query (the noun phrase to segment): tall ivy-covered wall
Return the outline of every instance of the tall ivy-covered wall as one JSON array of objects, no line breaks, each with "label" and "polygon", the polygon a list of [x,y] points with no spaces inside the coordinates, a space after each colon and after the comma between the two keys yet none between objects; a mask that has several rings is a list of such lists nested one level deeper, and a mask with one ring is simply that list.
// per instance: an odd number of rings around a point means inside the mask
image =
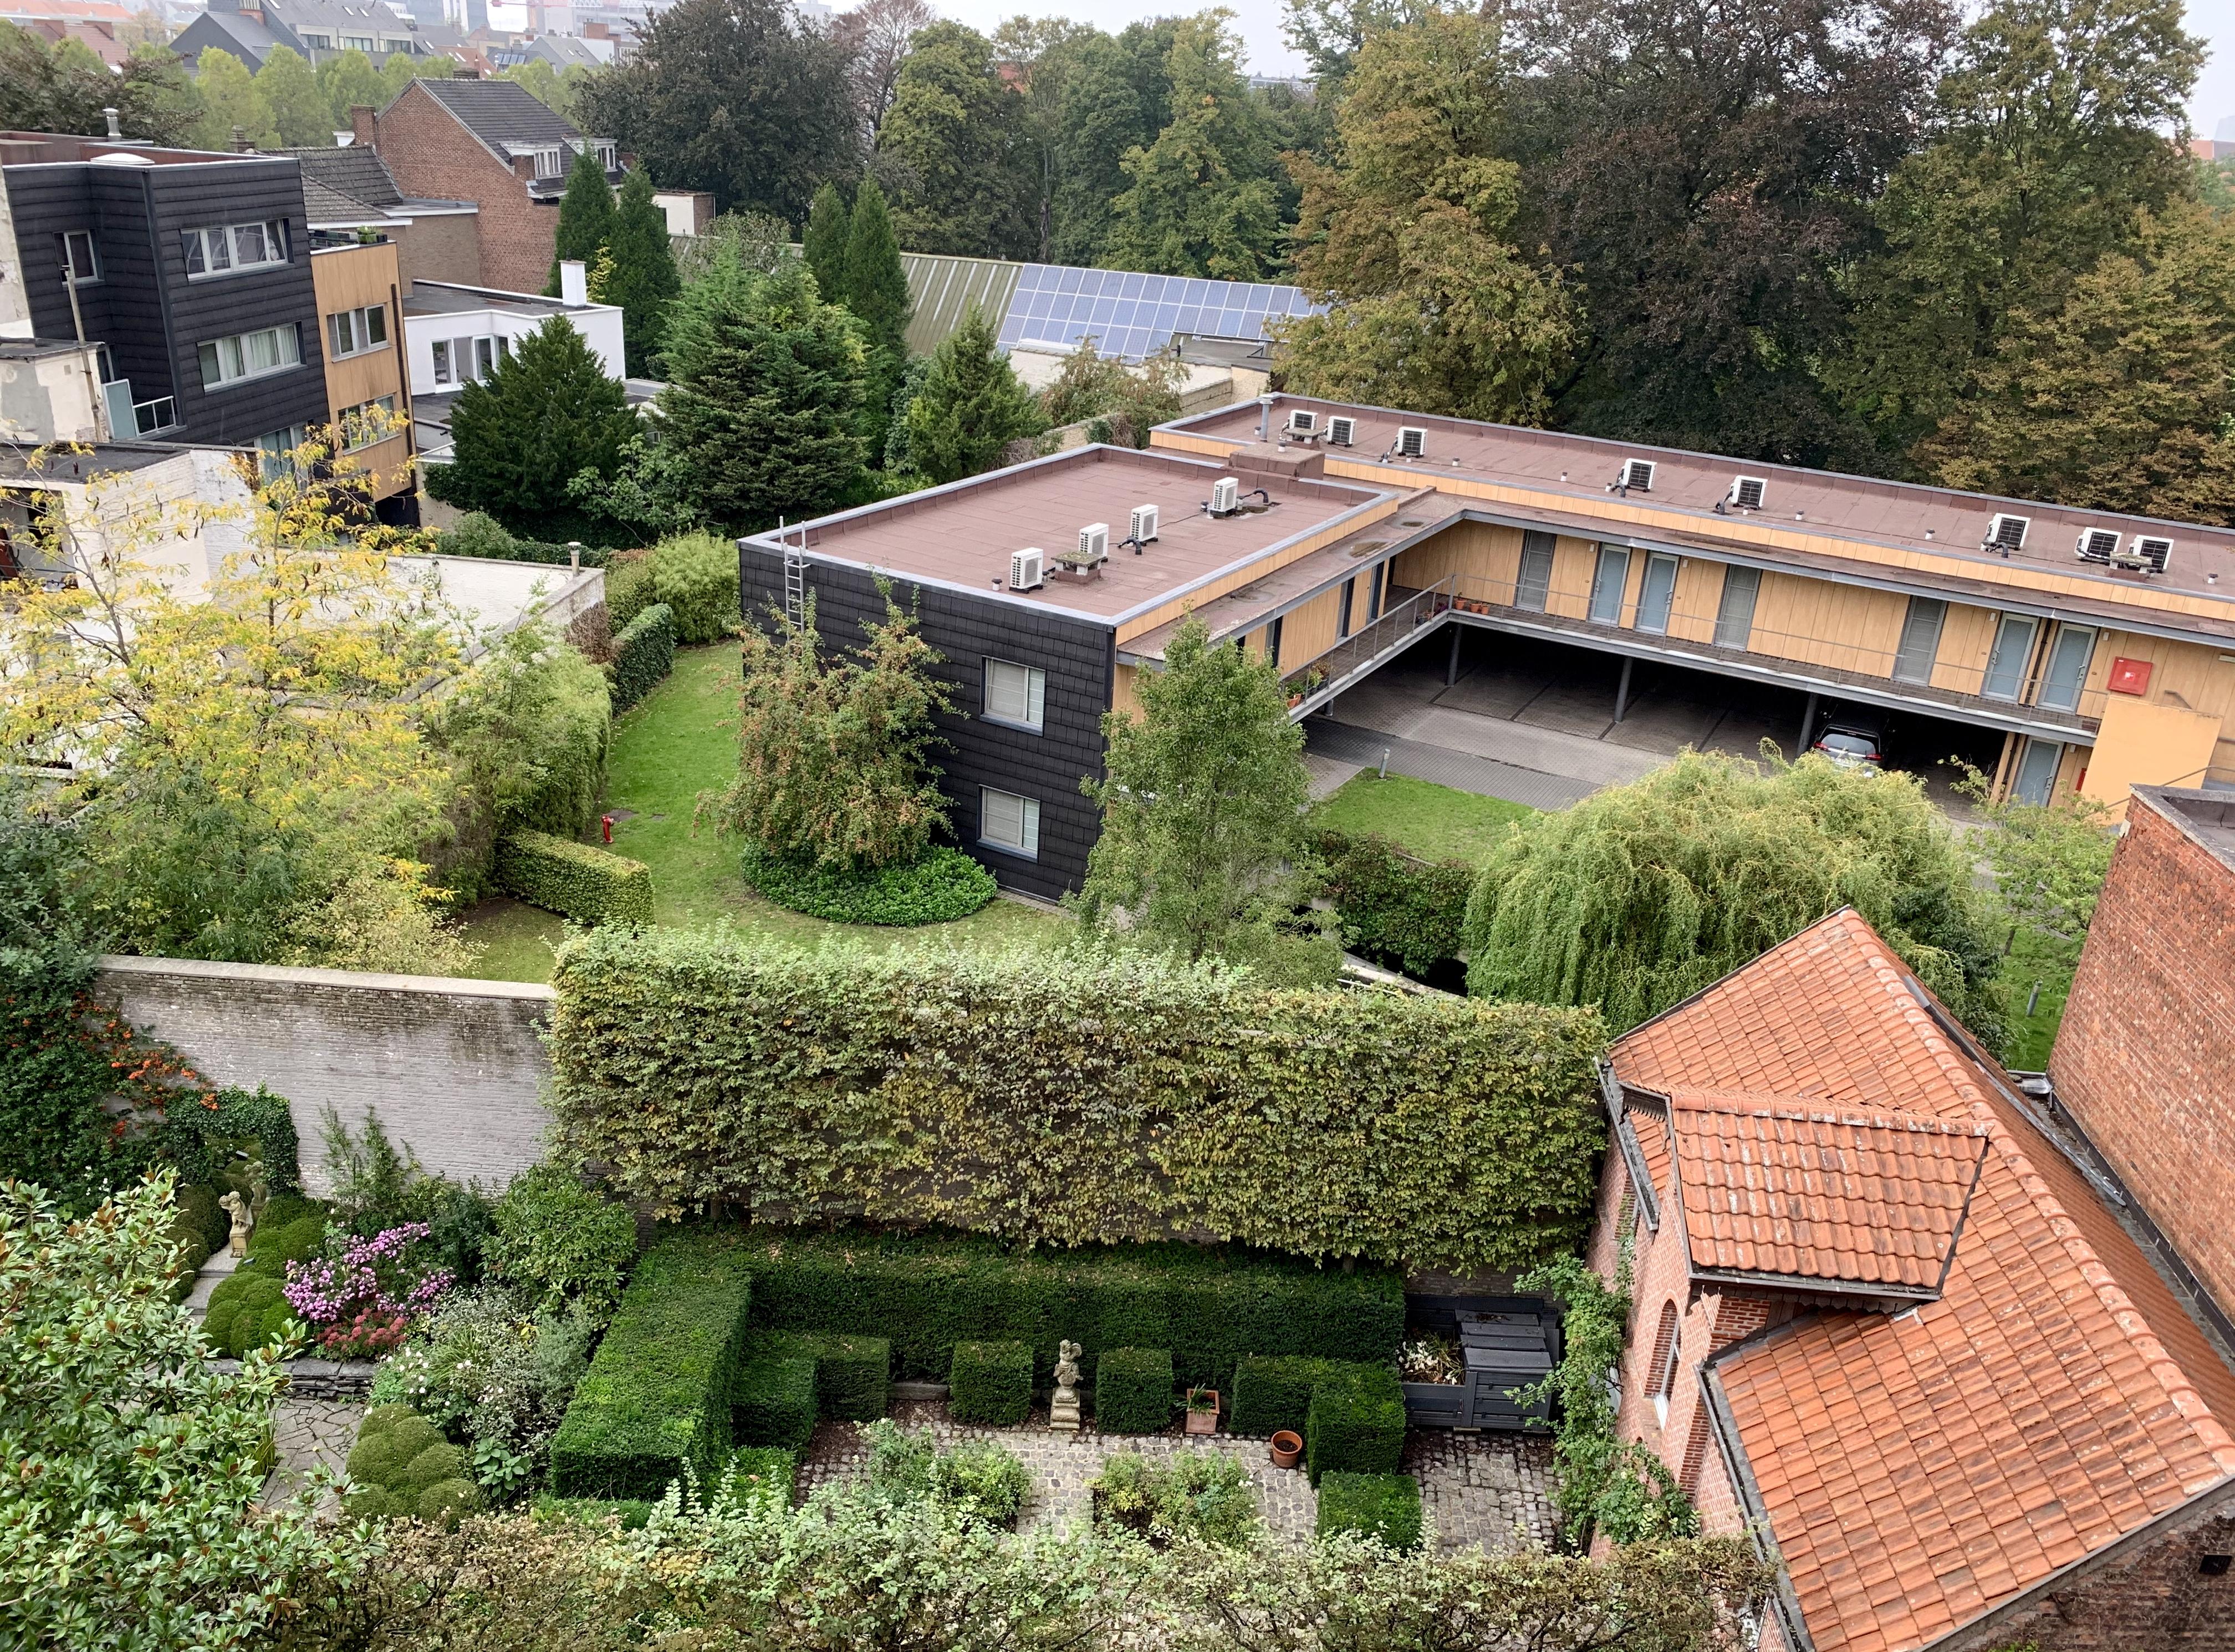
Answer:
[{"label": "tall ivy-covered wall", "polygon": [[1260,990],[1223,971],[1131,954],[977,954],[930,946],[876,956],[840,947],[817,952],[711,934],[610,931],[580,938],[561,953],[553,1032],[554,1104],[570,1150],[609,1170],[618,1192],[673,1214],[711,1204],[774,1221],[846,1216],[954,1227],[1055,1244],[1168,1236],[1231,1240],[1295,1253],[1451,1268],[1516,1268],[1576,1241],[1588,1222],[1603,1130],[1593,1073],[1603,1036],[1596,1013],[1450,998]]}]

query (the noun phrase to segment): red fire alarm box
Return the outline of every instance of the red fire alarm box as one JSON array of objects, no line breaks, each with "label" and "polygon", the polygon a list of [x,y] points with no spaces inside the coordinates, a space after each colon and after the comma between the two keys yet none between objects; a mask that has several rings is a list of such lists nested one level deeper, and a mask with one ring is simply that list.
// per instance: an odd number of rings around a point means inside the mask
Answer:
[{"label": "red fire alarm box", "polygon": [[2147,693],[2153,667],[2153,662],[2137,660],[2118,656],[2112,660],[2107,685],[2109,692],[2139,696]]}]

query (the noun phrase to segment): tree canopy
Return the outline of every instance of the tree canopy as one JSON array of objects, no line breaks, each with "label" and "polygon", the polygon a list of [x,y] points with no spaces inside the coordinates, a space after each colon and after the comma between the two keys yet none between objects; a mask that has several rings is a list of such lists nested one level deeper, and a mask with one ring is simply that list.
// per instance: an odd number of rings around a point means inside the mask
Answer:
[{"label": "tree canopy", "polygon": [[993,468],[1009,442],[1044,429],[1046,422],[1039,403],[1018,379],[1005,352],[999,349],[994,324],[973,302],[958,329],[938,346],[906,415],[909,464],[935,482],[947,482]]},{"label": "tree canopy", "polygon": [[665,215],[657,204],[651,176],[640,168],[629,174],[620,191],[606,244],[612,262],[604,283],[603,299],[623,309],[626,369],[631,377],[652,376],[652,357],[665,331],[667,308],[681,289]]},{"label": "tree canopy", "polygon": [[282,144],[290,147],[328,146],[332,142],[331,103],[306,59],[285,45],[274,45],[252,78],[271,114],[272,126]]},{"label": "tree canopy", "polygon": [[1038,249],[1034,177],[1023,126],[1023,99],[1003,81],[990,41],[962,24],[941,21],[917,32],[895,82],[893,99],[879,128],[877,161],[896,183],[893,222],[901,244],[910,252],[1000,257],[1028,257]]},{"label": "tree canopy", "polygon": [[177,56],[161,44],[135,45],[120,71],[114,71],[79,41],[66,39],[52,46],[28,29],[0,19],[0,125],[7,129],[103,135],[108,132],[104,107],[115,106],[125,136],[162,145],[189,142],[202,113],[202,100]]}]

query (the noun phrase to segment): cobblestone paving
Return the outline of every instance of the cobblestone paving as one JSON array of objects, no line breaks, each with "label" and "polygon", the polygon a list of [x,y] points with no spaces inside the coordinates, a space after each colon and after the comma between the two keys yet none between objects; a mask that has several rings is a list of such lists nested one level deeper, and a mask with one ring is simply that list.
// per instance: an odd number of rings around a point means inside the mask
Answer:
[{"label": "cobblestone paving", "polygon": [[274,1411],[275,1465],[263,1489],[262,1500],[267,1505],[292,1495],[315,1466],[322,1464],[338,1473],[342,1471],[366,1406],[363,1400],[306,1400],[283,1396]]},{"label": "cobblestone paving", "polygon": [[[1216,1449],[1242,1460],[1267,1528],[1292,1541],[1309,1537],[1316,1522],[1316,1496],[1303,1471],[1275,1468],[1266,1441],[1222,1433],[1215,1437],[1102,1435],[1090,1428],[1072,1435],[1048,1431],[1043,1413],[1016,1429],[963,1426],[950,1421],[944,1402],[902,1403],[894,1406],[893,1419],[907,1428],[928,1426],[941,1447],[980,1439],[999,1445],[1022,1459],[1034,1483],[1021,1524],[1025,1528],[1061,1529],[1090,1517],[1090,1487],[1106,1456],[1126,1450],[1159,1459],[1191,1447]],[[1404,1468],[1421,1480],[1424,1502],[1444,1547],[1513,1547],[1520,1532],[1540,1543],[1550,1538],[1549,1449],[1544,1442],[1497,1435],[1453,1435],[1445,1431],[1417,1431],[1409,1436]],[[862,1472],[868,1456],[864,1432],[855,1424],[830,1423],[819,1426],[801,1465],[800,1492]]]}]

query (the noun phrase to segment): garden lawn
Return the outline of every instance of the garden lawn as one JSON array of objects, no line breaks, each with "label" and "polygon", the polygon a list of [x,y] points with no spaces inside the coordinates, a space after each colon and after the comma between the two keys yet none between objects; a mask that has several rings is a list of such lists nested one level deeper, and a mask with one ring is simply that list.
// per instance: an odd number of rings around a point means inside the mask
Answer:
[{"label": "garden lawn", "polygon": [[1356,835],[1377,833],[1393,841],[1412,855],[1425,860],[1481,861],[1512,823],[1537,812],[1525,806],[1394,774],[1383,777],[1369,770],[1358,774],[1314,810],[1313,825]]},{"label": "garden lawn", "polygon": [[[608,766],[606,810],[616,816],[612,849],[652,869],[656,923],[689,928],[729,921],[811,945],[827,934],[848,933],[883,946],[920,936],[962,939],[974,944],[1052,943],[1062,938],[1070,921],[1014,901],[997,898],[976,914],[952,923],[901,929],[834,924],[774,906],[747,888],[739,872],[740,840],[717,832],[710,817],[691,829],[700,795],[719,796],[735,773],[738,651],[733,643],[678,650],[673,673],[616,723]],[[482,903],[462,924],[465,938],[486,948],[469,974],[478,978],[546,981],[551,972],[551,948],[565,936],[565,921],[556,915],[508,901]]]},{"label": "garden lawn", "polygon": [[[2004,1065],[2016,1071],[2044,1071],[2077,967],[2073,950],[2022,927],[2009,954],[2002,960],[2001,975],[2009,1031]],[[2024,1013],[2035,981],[2041,985],[2039,1001],[2032,1016]]]}]

